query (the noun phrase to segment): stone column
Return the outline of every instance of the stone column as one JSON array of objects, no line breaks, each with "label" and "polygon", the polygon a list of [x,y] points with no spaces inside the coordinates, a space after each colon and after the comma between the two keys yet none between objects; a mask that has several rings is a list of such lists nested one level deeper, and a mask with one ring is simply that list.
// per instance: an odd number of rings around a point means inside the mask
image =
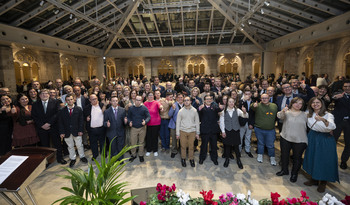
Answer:
[{"label": "stone column", "polygon": [[177,67],[176,71],[178,71],[174,74],[178,75],[184,76],[182,75],[184,75],[185,65],[183,57],[178,57],[177,60]]},{"label": "stone column", "polygon": [[44,52],[40,52],[39,58],[40,58],[39,72],[40,78],[40,82],[46,82],[49,80],[54,80],[58,78],[61,78],[61,72],[60,57],[59,53]]},{"label": "stone column", "polygon": [[86,57],[76,57],[77,60],[75,72],[76,76],[74,77],[78,77],[82,79],[83,81],[88,79],[89,74],[88,73],[88,58]]},{"label": "stone column", "polygon": [[0,82],[2,82],[3,86],[9,88],[11,93],[15,93],[16,91],[16,80],[15,75],[14,62],[12,48],[3,46],[0,46]]},{"label": "stone column", "polygon": [[99,57],[95,60],[97,60],[97,65],[96,69],[97,67],[96,71],[97,70],[96,76],[102,83],[103,79],[103,75],[105,74],[105,68],[104,61],[102,57]]},{"label": "stone column", "polygon": [[146,75],[148,80],[150,80],[150,79],[154,73],[153,72],[151,59],[149,58],[145,58],[144,61],[145,69],[144,67],[145,71],[145,75]]},{"label": "stone column", "polygon": [[263,66],[263,70],[264,76],[266,76],[271,73],[275,73],[276,71],[277,57],[277,53],[275,52],[264,52],[263,58],[264,58]]}]

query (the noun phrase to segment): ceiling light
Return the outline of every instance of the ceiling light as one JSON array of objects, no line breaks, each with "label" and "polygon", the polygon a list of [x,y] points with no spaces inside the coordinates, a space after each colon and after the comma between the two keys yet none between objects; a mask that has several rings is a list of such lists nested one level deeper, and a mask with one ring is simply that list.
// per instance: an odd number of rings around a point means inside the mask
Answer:
[{"label": "ceiling light", "polygon": [[244,27],[244,24],[242,22],[241,26]]},{"label": "ceiling light", "polygon": [[57,15],[59,12],[58,8],[57,10],[53,11],[55,12],[53,13]]},{"label": "ceiling light", "polygon": [[251,21],[248,21],[248,24],[252,24]]},{"label": "ceiling light", "polygon": [[70,19],[74,18],[73,17],[73,14],[70,14]]},{"label": "ceiling light", "polygon": [[107,34],[107,38],[109,36],[108,32]]},{"label": "ceiling light", "polygon": [[24,45],[22,48],[25,49]]},{"label": "ceiling light", "polygon": [[242,31],[245,29],[241,28],[239,29]]},{"label": "ceiling light", "polygon": [[270,4],[270,3],[266,1],[263,3],[267,6],[271,5]]},{"label": "ceiling light", "polygon": [[103,60],[107,59],[105,58],[107,57],[103,56]]},{"label": "ceiling light", "polygon": [[264,10],[262,8],[261,10],[261,14],[264,14]]},{"label": "ceiling light", "polygon": [[75,18],[74,20],[75,24],[77,22],[77,18]]},{"label": "ceiling light", "polygon": [[44,2],[43,0],[42,0],[39,5],[42,6],[43,6]]}]

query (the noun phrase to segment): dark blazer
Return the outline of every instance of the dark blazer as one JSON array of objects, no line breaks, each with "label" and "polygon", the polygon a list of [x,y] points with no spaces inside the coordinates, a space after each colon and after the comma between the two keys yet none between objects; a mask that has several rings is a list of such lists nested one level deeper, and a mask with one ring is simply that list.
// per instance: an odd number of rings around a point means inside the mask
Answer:
[{"label": "dark blazer", "polygon": [[[91,116],[92,105],[90,104],[88,104],[83,111],[84,115],[84,121],[86,121],[86,129],[89,131],[91,123],[91,121],[87,121],[87,117],[90,116]],[[104,103],[99,102],[99,105],[101,109],[102,109],[104,105],[102,104]]]},{"label": "dark blazer", "polygon": [[218,133],[220,132],[219,123],[218,125],[219,117],[219,113],[221,110],[218,105],[212,104],[211,105],[208,109],[204,104],[204,107],[199,111],[199,116],[201,124],[200,125],[200,130],[201,134],[213,134]]},{"label": "dark blazer", "polygon": [[[163,86],[159,85],[158,86],[160,89],[161,94],[165,89]],[[156,87],[153,83],[152,85],[152,91],[154,92],[156,88]]]},{"label": "dark blazer", "polygon": [[46,113],[44,112],[44,108],[41,100],[36,101],[32,106],[32,110],[31,114],[36,126],[38,130],[43,129],[41,128],[45,123],[49,123],[51,126],[51,128],[57,128],[57,116],[59,108],[59,101],[58,101],[54,99],[49,99],[46,111]]},{"label": "dark blazer", "polygon": [[72,115],[70,115],[67,106],[64,107],[61,111],[60,109],[58,122],[59,134],[65,134],[65,138],[68,138],[71,134],[74,136],[78,136],[78,132],[83,132],[83,110],[78,106],[74,106],[74,107],[72,111]]},{"label": "dark blazer", "polygon": [[[292,94],[292,98],[297,97],[299,97],[303,99],[306,105],[310,99],[315,96],[315,95],[312,89],[307,85],[306,86],[306,94],[300,94],[302,93],[296,94]],[[277,97],[276,99],[276,103],[278,107],[278,111],[280,111],[284,108],[281,108],[282,102],[285,95],[284,94],[282,95]],[[291,98],[290,100],[292,100]]]},{"label": "dark blazer", "polygon": [[[111,107],[107,109],[104,113],[104,127],[106,127],[107,131],[107,136],[110,140],[117,136],[118,137],[124,137],[125,131],[124,127],[125,129],[124,119],[126,116],[126,114],[125,109],[119,106],[118,105],[117,114],[117,119],[115,119],[114,111],[112,105]],[[110,127],[108,129],[107,125],[107,121],[111,122],[110,123]]]},{"label": "dark blazer", "polygon": [[[212,91],[216,93],[220,92],[219,91],[216,86],[212,86],[211,88],[211,92]],[[221,84],[221,90],[220,91],[222,92],[224,88]]]},{"label": "dark blazer", "polygon": [[[334,118],[335,124],[339,124],[342,120],[343,122],[344,117],[350,117],[350,99],[347,98],[344,93],[344,95],[343,97],[338,99],[334,99],[335,105],[334,109],[332,113],[333,114],[335,119]],[[347,121],[350,122],[350,119]]]},{"label": "dark blazer", "polygon": [[[168,90],[165,89],[161,94],[161,97],[166,97],[166,92],[167,94]],[[175,90],[171,89],[171,90],[168,91],[170,92],[174,95],[177,93]]]},{"label": "dark blazer", "polygon": [[[239,110],[240,109],[243,107],[241,106],[245,107],[249,115],[249,117],[247,121],[248,123],[248,125],[250,125],[254,126],[255,122],[255,112],[251,109],[248,107],[248,103],[246,101],[240,100],[238,106]],[[250,104],[251,105],[255,102],[252,100]]]},{"label": "dark blazer", "polygon": [[[90,102],[86,97],[85,99],[84,95],[81,95],[80,97],[81,101],[82,109],[83,111],[87,105],[88,104],[90,104]],[[77,103],[75,102],[76,107],[77,105]]]}]

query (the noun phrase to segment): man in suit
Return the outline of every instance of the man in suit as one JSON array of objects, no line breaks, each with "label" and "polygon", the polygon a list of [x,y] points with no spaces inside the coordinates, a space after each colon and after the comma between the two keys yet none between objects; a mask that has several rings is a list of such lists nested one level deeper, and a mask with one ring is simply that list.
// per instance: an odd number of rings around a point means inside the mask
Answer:
[{"label": "man in suit", "polygon": [[56,88],[59,92],[59,96],[61,96],[65,94],[64,88],[63,87],[63,83],[61,79],[56,79],[55,84],[57,85],[55,86]]},{"label": "man in suit", "polygon": [[89,99],[90,103],[90,104],[86,106],[83,112],[84,112],[84,119],[86,122],[86,128],[88,132],[89,136],[90,144],[94,160],[95,159],[97,158],[99,154],[98,147],[100,147],[100,153],[102,153],[105,141],[105,129],[103,125],[103,113],[106,108],[105,105],[98,101],[98,97],[94,94],[91,94]]},{"label": "man in suit", "polygon": [[75,102],[73,94],[67,94],[65,98],[67,105],[60,111],[58,123],[59,127],[59,132],[62,141],[64,139],[68,146],[69,155],[70,161],[70,167],[73,167],[76,162],[76,154],[75,150],[74,145],[76,146],[79,154],[80,160],[85,163],[89,162],[85,157],[84,150],[82,142],[83,128],[83,111],[79,106],[75,106],[74,103]]},{"label": "man in suit", "polygon": [[169,110],[168,114],[169,114],[170,119],[169,123],[170,133],[170,138],[172,142],[171,151],[171,158],[174,158],[175,156],[178,152],[178,140],[176,137],[176,125],[177,115],[179,111],[184,105],[184,95],[181,93],[177,93],[176,97],[176,101]]},{"label": "man in suit", "polygon": [[211,89],[211,91],[215,92],[220,98],[222,94],[222,92],[224,88],[221,82],[221,78],[220,77],[216,77],[214,80],[214,85]]},{"label": "man in suit", "polygon": [[207,154],[208,142],[210,145],[210,155],[211,159],[215,165],[219,165],[217,160],[218,156],[217,151],[217,136],[220,131],[219,126],[217,122],[219,121],[219,116],[218,114],[221,110],[218,105],[212,103],[213,101],[213,97],[209,95],[208,94],[205,98],[204,104],[200,105],[199,108],[200,127],[200,131],[202,142],[200,151],[199,164],[203,164],[203,163],[206,158]]},{"label": "man in suit", "polygon": [[159,77],[155,77],[152,85],[152,90],[153,92],[158,89],[159,90],[162,92],[160,93],[164,92],[165,88],[159,84],[160,82]]},{"label": "man in suit", "polygon": [[33,105],[32,110],[32,116],[35,123],[36,127],[40,140],[40,144],[44,147],[50,147],[50,137],[54,146],[57,150],[56,154],[57,162],[64,164],[68,163],[63,159],[62,146],[58,131],[57,121],[57,117],[58,111],[60,106],[58,101],[53,99],[49,99],[50,95],[48,89],[42,89],[40,95],[40,100],[36,101]]},{"label": "man in suit", "polygon": [[166,93],[170,92],[171,93],[173,94],[173,97],[175,97],[176,91],[172,88],[172,84],[169,80],[167,83],[166,81],[166,87],[164,91],[162,92],[161,93],[161,97],[165,98],[166,97]]},{"label": "man in suit", "polygon": [[347,169],[347,162],[349,158],[350,154],[350,80],[345,80],[343,86],[343,91],[345,92],[338,94],[334,95],[333,98],[335,102],[335,107],[333,113],[335,119],[334,121],[336,125],[336,129],[333,132],[334,136],[337,141],[340,136],[342,131],[344,132],[344,136],[345,146],[341,156],[341,161],[340,168],[343,169]]},{"label": "man in suit", "polygon": [[118,97],[115,96],[111,98],[111,104],[112,106],[107,109],[104,114],[104,127],[106,127],[106,135],[108,138],[110,143],[111,149],[111,154],[112,156],[116,156],[123,148],[125,143],[124,141],[125,129],[125,124],[127,124],[127,121],[125,109],[119,106],[118,105],[118,101],[119,103]]}]

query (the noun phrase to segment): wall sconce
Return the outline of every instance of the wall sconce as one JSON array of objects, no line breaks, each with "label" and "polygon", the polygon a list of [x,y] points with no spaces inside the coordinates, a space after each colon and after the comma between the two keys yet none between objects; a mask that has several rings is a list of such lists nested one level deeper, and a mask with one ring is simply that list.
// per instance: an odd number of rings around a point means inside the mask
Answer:
[{"label": "wall sconce", "polygon": [[23,66],[28,67],[30,65],[27,63],[23,63]]}]

